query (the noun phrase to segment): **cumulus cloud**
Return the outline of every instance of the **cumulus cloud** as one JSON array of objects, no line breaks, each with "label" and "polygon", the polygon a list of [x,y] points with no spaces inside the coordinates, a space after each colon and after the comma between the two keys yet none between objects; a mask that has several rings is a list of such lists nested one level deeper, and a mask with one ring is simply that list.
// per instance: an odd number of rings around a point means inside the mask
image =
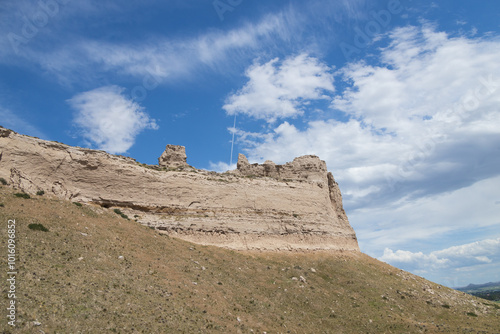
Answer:
[{"label": "cumulus cloud", "polygon": [[98,148],[114,154],[126,152],[134,143],[137,135],[145,129],[159,129],[154,119],[151,119],[141,106],[123,94],[124,88],[116,86],[106,86],[76,95],[68,101],[76,111],[74,119],[74,124],[81,129],[81,134],[85,140]]},{"label": "cumulus cloud", "polygon": [[[402,196],[422,196],[456,189],[498,174],[500,159],[494,144],[500,140],[500,63],[496,60],[500,55],[500,40],[451,37],[428,26],[397,28],[388,35],[388,46],[381,49],[378,59],[371,64],[361,62],[349,64],[335,73],[347,88],[340,91],[332,101],[330,118],[326,112],[326,119],[309,122],[304,130],[286,122],[277,125],[272,131],[262,135],[251,142],[246,137],[249,158],[258,161],[269,159],[284,162],[299,154],[315,153],[322,157],[344,185],[348,205],[355,207],[378,205],[383,201],[398,199]],[[256,98],[241,104],[248,107],[242,111],[265,118],[266,105],[258,107],[263,100]],[[269,115],[291,116],[300,114],[300,108],[287,113],[284,107]],[[241,94],[234,97],[249,97],[261,90],[245,86],[242,90],[249,90],[252,94]],[[280,107],[283,100],[271,99]],[[344,119],[334,116],[339,112],[345,115]],[[265,64],[258,69],[268,68],[273,64]],[[270,88],[272,98],[278,95]],[[261,86],[268,87],[268,80]]]},{"label": "cumulus cloud", "polygon": [[230,164],[223,162],[219,162],[213,163],[215,162],[209,162],[209,170],[215,171],[221,173],[231,170],[237,169],[236,168],[236,163]]},{"label": "cumulus cloud", "polygon": [[329,67],[317,59],[306,54],[301,54],[294,57],[289,57],[280,63],[278,57],[264,64],[256,63],[245,72],[249,80],[242,89],[227,98],[226,103],[223,107],[229,115],[244,114],[259,119],[263,119],[269,122],[274,122],[279,118],[294,117],[303,114],[304,108],[312,100],[329,99],[328,94],[334,92],[333,76]]},{"label": "cumulus cloud", "polygon": [[500,87],[500,64],[494,60],[500,55],[500,42],[496,40],[469,39],[462,37],[452,38],[425,25],[423,28],[409,27],[395,29],[389,36],[391,42],[388,47],[382,49],[380,59],[383,65],[369,65],[363,62],[351,64],[340,71],[345,80],[352,82],[352,86],[343,91],[333,102],[332,107],[360,119],[378,129],[401,136],[409,134],[413,136],[423,130],[427,133],[444,133],[473,119],[479,120],[496,111],[492,104],[497,105],[500,101],[497,94],[493,94]]},{"label": "cumulus cloud", "polygon": [[424,270],[450,268],[458,269],[466,267],[488,263],[500,260],[500,238],[484,240],[462,245],[450,247],[442,250],[434,251],[428,254],[420,252],[413,252],[402,250],[398,250],[394,251],[390,248],[386,248],[381,259],[391,264],[413,270]]}]

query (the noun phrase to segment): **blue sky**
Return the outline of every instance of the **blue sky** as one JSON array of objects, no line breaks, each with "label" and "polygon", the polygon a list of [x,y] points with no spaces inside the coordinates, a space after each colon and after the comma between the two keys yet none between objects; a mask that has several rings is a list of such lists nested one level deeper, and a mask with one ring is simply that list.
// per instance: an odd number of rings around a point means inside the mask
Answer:
[{"label": "blue sky", "polygon": [[[19,1],[0,2],[0,124],[28,135],[130,156],[141,162],[155,164],[167,144],[186,145],[189,163],[198,168],[222,171],[232,168],[240,151],[255,163],[269,159],[281,164],[303,154],[315,154],[324,159],[340,185],[347,213],[356,231],[362,252],[450,287],[500,280],[500,66],[500,5],[499,1],[323,0],[302,1],[196,0],[93,1],[63,0]],[[230,153],[233,133],[235,138],[232,167]]]}]

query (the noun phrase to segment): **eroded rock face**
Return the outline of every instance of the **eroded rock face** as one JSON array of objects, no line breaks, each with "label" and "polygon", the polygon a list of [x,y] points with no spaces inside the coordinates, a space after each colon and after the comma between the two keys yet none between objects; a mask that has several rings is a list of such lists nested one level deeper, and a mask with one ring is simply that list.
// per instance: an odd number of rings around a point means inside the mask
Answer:
[{"label": "eroded rock face", "polygon": [[349,223],[342,206],[342,198],[337,184],[326,168],[326,164],[316,156],[304,156],[284,165],[277,165],[269,161],[261,165],[249,163],[241,154],[237,170],[222,174],[189,168],[174,171],[169,168],[176,166],[187,166],[184,148],[178,150],[172,149],[166,158],[160,160],[166,162],[169,169],[143,165],[130,158],[112,155],[99,151],[74,147],[21,135],[0,127],[0,175],[15,187],[31,194],[41,190],[59,197],[105,207],[118,207],[130,217],[145,225],[153,227],[170,235],[201,244],[213,245],[241,250],[359,250],[355,234]]},{"label": "eroded rock face", "polygon": [[167,145],[165,150],[158,160],[160,166],[168,168],[188,167],[187,161],[187,157],[185,151],[185,147],[183,146],[171,145]]},{"label": "eroded rock face", "polygon": [[283,165],[277,165],[273,162],[268,160],[261,164],[250,164],[247,159],[243,154],[238,154],[237,171],[242,175],[249,177],[270,177],[282,180],[291,180],[324,181],[328,172],[327,170],[326,163],[318,157],[313,155],[308,155],[295,158],[294,160]]}]

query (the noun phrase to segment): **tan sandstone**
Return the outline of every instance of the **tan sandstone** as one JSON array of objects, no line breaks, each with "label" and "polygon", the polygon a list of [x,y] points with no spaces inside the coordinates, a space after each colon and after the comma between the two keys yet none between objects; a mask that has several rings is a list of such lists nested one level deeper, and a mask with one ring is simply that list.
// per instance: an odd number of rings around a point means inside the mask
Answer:
[{"label": "tan sandstone", "polygon": [[223,174],[196,169],[186,164],[185,147],[169,145],[160,158],[158,166],[144,165],[128,157],[112,155],[102,151],[75,147],[18,134],[10,130],[0,127],[0,176],[16,188],[31,194],[41,190],[64,199],[110,208],[119,208],[132,219],[173,236],[196,243],[225,247],[240,250],[342,250],[359,251],[356,236],[343,209],[340,190],[331,173],[327,171],[326,163],[313,155],[300,157],[283,165],[277,165],[270,161],[260,164],[250,164],[244,155],[239,156],[237,169]]},{"label": "tan sandstone", "polygon": [[172,168],[177,169],[183,167],[190,167],[187,163],[187,157],[185,151],[185,146],[167,145],[165,150],[158,160],[159,166],[168,168]]}]

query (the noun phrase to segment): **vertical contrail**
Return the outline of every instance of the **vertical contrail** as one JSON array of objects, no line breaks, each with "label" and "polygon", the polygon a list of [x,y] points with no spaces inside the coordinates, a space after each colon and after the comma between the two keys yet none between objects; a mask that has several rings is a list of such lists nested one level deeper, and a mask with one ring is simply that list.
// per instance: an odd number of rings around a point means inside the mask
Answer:
[{"label": "vertical contrail", "polygon": [[236,114],[235,112],[234,118],[233,131],[232,138],[231,149],[230,162],[230,166],[232,165],[233,151],[234,144],[235,130],[236,118]]}]

